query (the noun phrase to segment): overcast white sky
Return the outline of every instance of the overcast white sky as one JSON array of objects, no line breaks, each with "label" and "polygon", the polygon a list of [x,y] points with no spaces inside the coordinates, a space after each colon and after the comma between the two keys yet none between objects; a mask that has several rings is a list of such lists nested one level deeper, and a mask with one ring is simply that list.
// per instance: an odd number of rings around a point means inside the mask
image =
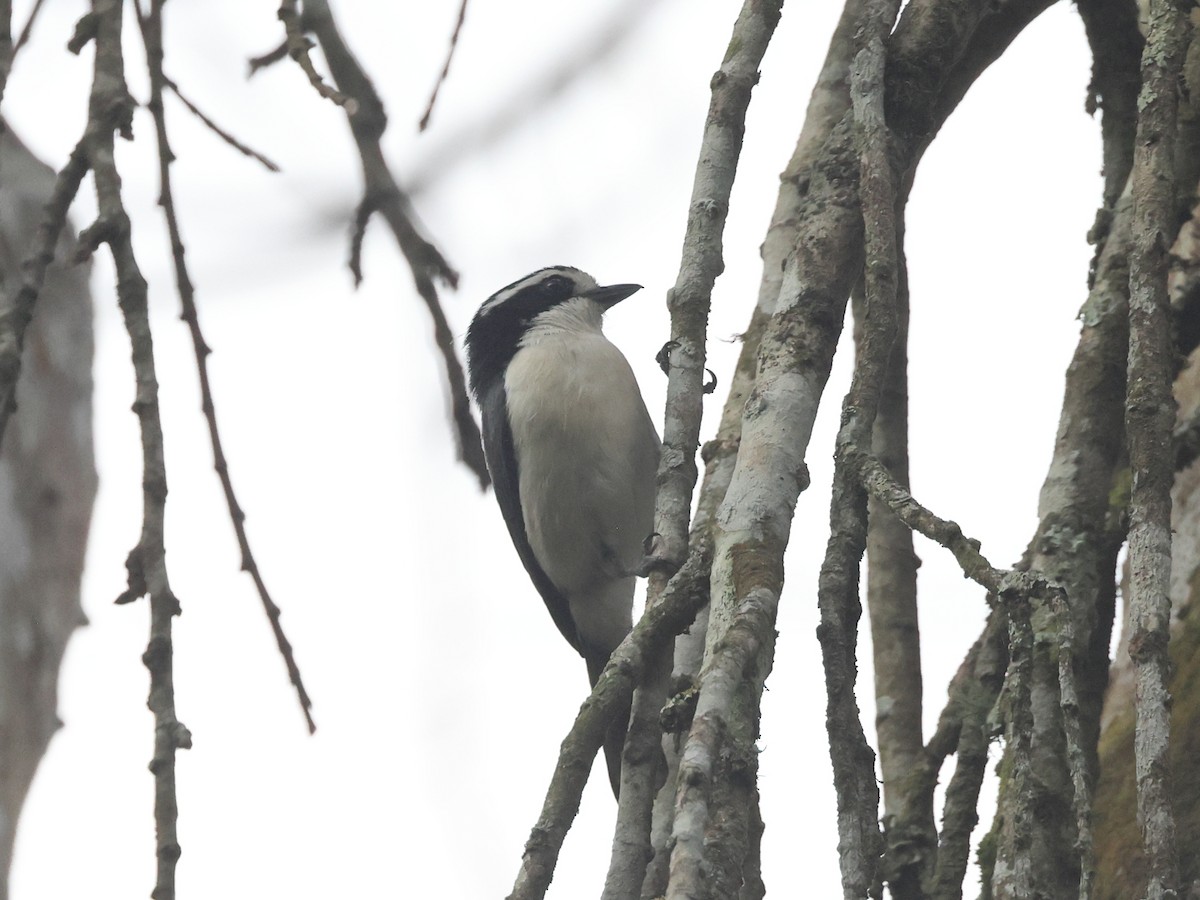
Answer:
[{"label": "overcast white sky", "polygon": [[[203,110],[284,167],[274,176],[225,147],[171,102],[177,194],[229,457],[260,566],[280,606],[314,703],[319,732],[308,737],[257,599],[240,563],[209,454],[186,329],[179,321],[156,196],[150,117],[142,110],[119,158],[141,263],[150,284],[169,458],[168,564],[185,612],[176,625],[177,705],[196,746],[180,755],[180,900],[274,896],[497,897],[507,894],[564,734],[587,688],[582,663],[558,636],[513,552],[495,503],[455,461],[429,320],[383,227],[367,234],[364,287],[354,292],[346,266],[347,215],[359,198],[359,173],[343,116],[286,63],[245,81],[246,60],[279,42],[275,2],[213,1],[167,5],[167,71]],[[1014,562],[1032,533],[1090,253],[1083,239],[1100,196],[1098,125],[1082,112],[1090,65],[1081,27],[1069,4],[1049,10],[974,89],[925,158],[907,217],[912,289],[913,484],[918,498],[980,539],[994,564]],[[463,275],[445,304],[460,338],[477,304],[498,287],[545,264],[575,264],[605,281],[639,281],[647,289],[613,311],[607,330],[633,363],[652,413],[662,408],[665,380],[652,359],[668,333],[663,297],[674,280],[710,77],[722,56],[739,0],[657,0],[638,32],[590,77],[503,142],[475,154],[416,200],[429,233]],[[113,607],[140,523],[140,464],[128,347],[104,262],[96,266],[96,429],[100,481],[83,596],[91,624],[72,640],[62,678],[60,731],[37,777],[18,837],[12,900],[147,896],[153,884],[151,719],[145,708],[147,606]],[[458,3],[372,4],[335,3],[348,40],[372,75],[392,118],[385,146],[401,177],[450,148],[457,135],[589,36],[614,3],[535,0],[471,4],[454,66],[427,135],[414,130],[453,25]],[[772,896],[836,896],[836,834],[815,613],[816,575],[826,538],[832,434],[849,365],[840,353],[808,456],[814,480],[797,511],[763,727],[764,875]],[[738,348],[725,340],[745,327],[758,285],[758,247],[835,19],[837,4],[788,3],[755,93],[726,238],[726,271],[716,286],[709,353],[722,386],[708,402],[705,434],[712,433]],[[58,167],[83,129],[92,50],[75,59],[63,50],[83,0],[55,0],[16,65],[3,108],[18,135]],[[920,544],[927,721],[941,710],[946,682],[983,622],[984,600],[936,547]],[[614,807],[605,778],[595,778],[564,851],[551,897],[596,896],[607,866]],[[867,645],[859,682],[865,722],[873,722]],[[136,96],[147,96],[134,49],[127,63]],[[89,198],[76,207],[77,225],[89,218]]]}]

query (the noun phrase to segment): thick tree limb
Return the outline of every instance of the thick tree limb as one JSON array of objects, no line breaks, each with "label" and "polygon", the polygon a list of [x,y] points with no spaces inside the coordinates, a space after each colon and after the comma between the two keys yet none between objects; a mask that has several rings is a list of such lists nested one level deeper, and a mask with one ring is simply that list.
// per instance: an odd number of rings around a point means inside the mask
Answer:
[{"label": "thick tree limb", "polygon": [[[826,722],[838,809],[838,846],[844,895],[849,898],[875,892],[883,843],[878,824],[879,791],[875,782],[874,755],[864,736],[855,695],[857,626],[860,615],[859,569],[866,546],[867,499],[857,478],[839,453],[833,477],[829,541],[819,580],[820,639],[827,696]],[[858,49],[850,74],[850,90],[860,156],[860,186],[865,248],[865,315],[852,383],[843,403],[837,446],[870,447],[882,383],[895,337],[898,270],[897,190],[890,158],[890,135],[884,116],[884,87],[885,43],[900,7],[898,0],[868,0],[856,42]]]},{"label": "thick tree limb", "polygon": [[687,561],[671,580],[660,602],[648,610],[613,654],[563,742],[541,814],[527,841],[520,870],[508,900],[537,900],[546,894],[564,839],[579,808],[582,791],[608,727],[619,710],[624,707],[651,661],[658,657],[674,636],[685,630],[708,600],[706,577],[711,561],[711,543],[706,540],[693,540]]},{"label": "thick tree limb", "polygon": [[[799,138],[782,176],[776,205],[761,248],[763,264],[756,306],[743,337],[741,350],[715,439],[705,446],[702,455],[707,465],[691,533],[708,533],[731,479],[740,439],[743,407],[754,383],[757,355],[768,316],[777,301],[785,261],[795,243],[803,200],[809,189],[812,166],[829,134],[849,108],[848,74],[854,51],[853,36],[860,14],[861,0],[848,0],[833,34],[824,64],[813,89]],[[674,816],[674,786],[677,782],[682,740],[691,722],[690,716],[664,743],[668,764],[666,787],[656,802],[652,839],[655,856],[642,889],[642,898],[654,898],[666,893]],[[676,639],[674,678],[694,707],[695,686],[703,659],[708,617],[705,609],[687,634]],[[753,842],[760,831],[750,833]]]},{"label": "thick tree limb", "polygon": [[1148,900],[1175,895],[1179,876],[1168,752],[1170,731],[1167,646],[1170,616],[1169,579],[1171,555],[1171,490],[1174,472],[1171,438],[1175,407],[1171,389],[1175,369],[1166,291],[1167,251],[1174,233],[1175,180],[1174,159],[1179,81],[1190,28],[1185,13],[1167,0],[1151,0],[1149,38],[1142,60],[1142,83],[1132,179],[1134,204],[1133,249],[1130,261],[1130,324],[1128,384],[1126,414],[1132,482],[1129,540],[1130,582],[1130,653],[1136,681],[1135,755],[1137,766],[1138,813],[1149,866]]},{"label": "thick tree limb", "polygon": [[[677,281],[667,298],[672,321],[668,349],[669,369],[662,454],[657,479],[654,547],[651,555],[647,606],[657,603],[668,580],[687,554],[689,517],[697,476],[696,458],[702,413],[708,319],[713,285],[724,267],[722,252],[723,233],[752,91],[758,80],[758,69],[780,17],[782,0],[746,0],[737,17],[726,53],[712,80],[712,94],[697,164]],[[605,900],[637,896],[646,877],[646,863],[654,856],[650,844],[652,805],[663,780],[665,764],[660,748],[662,736],[659,718],[671,669],[671,656],[666,653],[651,666],[650,677],[635,693],[623,768],[619,809],[611,863],[604,893]],[[731,839],[736,839],[738,814],[726,821]],[[730,810],[744,810],[745,804],[734,803]]]}]

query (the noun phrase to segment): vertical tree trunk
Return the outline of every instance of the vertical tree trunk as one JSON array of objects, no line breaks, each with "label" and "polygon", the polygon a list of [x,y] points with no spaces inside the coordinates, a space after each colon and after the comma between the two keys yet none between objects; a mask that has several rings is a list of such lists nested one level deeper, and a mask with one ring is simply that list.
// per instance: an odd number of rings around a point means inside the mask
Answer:
[{"label": "vertical tree trunk", "polygon": [[[56,712],[59,668],[69,636],[85,621],[80,603],[80,582],[96,480],[93,460],[91,410],[93,338],[87,265],[51,265],[25,345],[23,370],[18,392],[19,411],[10,422],[0,454],[0,900],[6,898],[16,823],[36,768],[59,722]],[[54,173],[36,159],[5,127],[0,139],[0,275],[10,291],[18,281],[20,265],[54,181]],[[74,248],[61,243],[57,258],[69,260]]]}]

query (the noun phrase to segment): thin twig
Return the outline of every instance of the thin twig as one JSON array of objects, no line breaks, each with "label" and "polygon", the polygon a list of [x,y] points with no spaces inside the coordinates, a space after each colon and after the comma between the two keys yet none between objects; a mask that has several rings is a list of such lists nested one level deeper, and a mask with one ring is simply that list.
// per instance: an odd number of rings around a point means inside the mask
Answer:
[{"label": "thin twig", "polygon": [[461,0],[458,16],[453,30],[444,64],[436,81],[425,110],[419,121],[418,131],[422,132],[426,130],[433,112],[440,89],[448,76],[451,64],[458,44],[460,33],[464,23],[468,0]]},{"label": "thin twig", "polygon": [[251,58],[249,62],[248,78],[256,74],[258,70],[265,68],[283,60],[288,57],[289,44],[286,38],[283,42],[272,50],[260,56]]},{"label": "thin twig", "polygon": [[164,86],[170,89],[192,114],[196,116],[201,122],[228,144],[243,154],[256,160],[271,172],[277,172],[281,171],[280,167],[274,162],[264,155],[246,145],[219,126],[182,93],[177,84],[163,74],[162,78]]},{"label": "thin twig", "polygon": [[549,65],[541,67],[507,97],[488,107],[482,118],[473,120],[443,136],[429,154],[409,173],[405,183],[411,197],[418,197],[465,160],[480,158],[487,150],[556,108],[575,86],[594,73],[603,62],[619,53],[644,20],[664,0],[626,0],[605,5],[606,18],[588,31],[585,39],[577,43],[550,42],[545,51],[557,54]]},{"label": "thin twig", "polygon": [[1136,683],[1135,748],[1138,814],[1149,868],[1148,900],[1174,895],[1180,884],[1175,825],[1171,799],[1169,661],[1167,650],[1170,624],[1171,512],[1174,463],[1170,437],[1176,411],[1171,389],[1174,370],[1166,281],[1168,269],[1167,251],[1174,234],[1175,190],[1174,156],[1181,68],[1191,32],[1185,12],[1169,0],[1150,0],[1149,35],[1142,61],[1142,83],[1133,169],[1134,249],[1130,261],[1130,333],[1126,422],[1132,478],[1129,539],[1130,589],[1130,652]]},{"label": "thin twig", "polygon": [[[441,354],[446,374],[459,458],[475,476],[482,489],[490,483],[483,455],[481,437],[471,411],[464,374],[454,346],[453,334],[438,296],[437,281],[456,288],[458,275],[435,245],[421,235],[413,219],[408,198],[395,179],[383,153],[380,141],[387,124],[383,104],[366,73],[344,41],[326,0],[306,0],[304,23],[316,36],[335,82],[341,90],[356,98],[355,110],[345,106],[350,127],[359,151],[364,173],[364,200],[359,210],[378,210],[387,222],[411,270],[416,288],[433,320],[435,342]],[[356,233],[366,226],[363,220]]]},{"label": "thin twig", "polygon": [[175,784],[175,758],[177,750],[191,746],[191,735],[177,718],[174,702],[171,621],[181,608],[169,585],[164,546],[164,524],[167,487],[164,447],[145,281],[134,257],[129,220],[120,194],[121,182],[114,159],[114,130],[128,136],[134,105],[126,87],[122,54],[122,0],[93,0],[92,11],[96,52],[95,69],[85,146],[94,172],[99,218],[79,238],[88,250],[106,242],[116,265],[119,303],[130,336],[137,389],[134,405],[142,435],[144,514],[141,538],[129,557],[129,594],[149,594],[151,611],[150,641],[143,660],[150,673],[149,707],[155,716],[154,755],[150,766],[155,778],[155,814],[157,850],[156,900],[173,900],[175,893],[175,866],[180,854],[176,825],[178,814]]},{"label": "thin twig", "polygon": [[981,554],[979,541],[966,537],[955,522],[942,519],[916,501],[910,492],[895,481],[875,458],[851,446],[844,446],[839,449],[839,457],[844,458],[861,480],[866,490],[883,502],[909,527],[951,551],[962,568],[964,575],[997,596],[1014,592],[1029,596],[1041,596],[1057,588],[1035,573],[1016,570],[1003,570],[996,568]]},{"label": "thin twig", "polygon": [[[43,7],[45,0],[36,0],[34,7],[30,12],[15,44],[13,51],[13,57],[27,44],[31,37],[34,24]],[[4,0],[6,5],[10,4],[12,0]]]},{"label": "thin twig", "polygon": [[252,578],[294,687],[310,733],[316,728],[311,712],[312,702],[304,686],[292,646],[281,626],[281,611],[271,598],[251,549],[245,526],[245,515],[235,494],[219,431],[208,368],[208,357],[211,351],[203,336],[198,318],[193,285],[186,266],[185,249],[176,213],[170,174],[170,163],[176,158],[169,143],[162,100],[164,87],[173,87],[163,72],[162,7],[165,0],[151,0],[150,13],[140,22],[147,55],[151,88],[150,110],[154,119],[159,160],[160,191],[159,202],[163,210],[172,246],[177,288],[182,308],[182,317],[189,327],[198,371],[202,405],[208,428],[214,461],[242,556],[241,566]]}]

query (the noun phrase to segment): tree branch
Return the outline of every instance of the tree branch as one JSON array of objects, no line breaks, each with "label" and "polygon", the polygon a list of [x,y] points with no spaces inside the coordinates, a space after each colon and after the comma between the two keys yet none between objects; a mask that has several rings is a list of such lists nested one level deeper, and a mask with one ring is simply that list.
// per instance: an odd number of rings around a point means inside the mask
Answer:
[{"label": "tree branch", "polygon": [[[723,233],[745,128],[745,119],[760,65],[780,17],[781,1],[745,0],[734,25],[726,53],[711,83],[712,94],[696,168],[677,281],[668,295],[671,329],[663,446],[657,478],[654,546],[651,554],[647,607],[657,604],[669,579],[686,557],[692,497],[697,479],[696,462],[704,394],[705,352],[712,288],[723,267],[722,249]],[[652,857],[650,846],[651,813],[655,795],[664,782],[659,712],[665,700],[671,665],[671,656],[666,652],[652,664],[647,680],[635,691],[620,792],[620,801],[611,862],[604,893],[605,900],[637,896],[646,874],[646,861]],[[746,805],[734,803],[729,810],[738,819]],[[728,833],[729,839],[738,840],[736,825]]]},{"label": "tree branch", "polygon": [[456,51],[461,30],[464,24],[468,0],[461,0],[458,14],[451,38],[445,61],[436,81],[425,109],[418,123],[418,131],[423,132],[428,127],[438,96],[440,89],[448,76],[452,60]]},{"label": "tree branch", "polygon": [[416,287],[433,320],[435,342],[441,353],[448,383],[459,458],[475,476],[482,489],[490,483],[483,455],[481,437],[471,411],[465,377],[454,347],[452,331],[442,309],[435,282],[439,281],[456,288],[458,276],[437,248],[420,234],[410,214],[409,200],[394,178],[383,154],[380,141],[387,123],[383,105],[369,78],[342,38],[327,0],[306,0],[303,22],[316,36],[339,91],[356,101],[351,105],[343,104],[362,161],[365,189],[362,209],[369,211],[379,211],[387,222],[412,272]]},{"label": "tree branch", "polygon": [[545,896],[565,837],[577,813],[584,785],[609,725],[628,701],[651,661],[661,654],[674,636],[685,630],[708,600],[707,573],[711,564],[711,542],[697,539],[691,545],[688,560],[670,582],[660,602],[646,612],[611,657],[563,743],[540,816],[526,844],[520,871],[508,900],[536,900]]},{"label": "tree branch", "polygon": [[150,13],[139,21],[147,56],[151,91],[149,107],[154,119],[159,162],[160,191],[159,204],[163,209],[172,248],[177,288],[182,308],[182,318],[187,323],[192,340],[201,392],[201,404],[208,428],[215,469],[221,483],[230,517],[241,552],[241,568],[251,576],[294,687],[310,733],[317,729],[311,714],[312,702],[305,688],[292,648],[280,621],[281,611],[271,597],[250,546],[245,526],[245,515],[236,497],[219,430],[208,369],[208,357],[211,352],[200,327],[193,286],[186,264],[185,249],[176,213],[169,166],[176,159],[168,141],[162,92],[170,83],[163,73],[162,8],[165,0],[151,0]]},{"label": "tree branch", "polygon": [[[867,497],[840,453],[834,471],[830,517],[830,535],[820,575],[818,597],[820,620],[817,633],[821,646],[827,696],[826,721],[838,808],[838,847],[844,896],[861,897],[877,891],[878,863],[884,849],[878,823],[879,791],[875,782],[874,755],[863,733],[855,692],[857,625],[860,616],[859,569],[866,546]],[[850,75],[850,89],[860,161],[860,188],[865,254],[865,316],[853,378],[843,404],[838,446],[870,447],[882,381],[895,337],[898,267],[895,179],[889,156],[891,139],[884,113],[885,44],[899,9],[899,0],[868,0],[856,41],[858,48]]]},{"label": "tree branch", "polygon": [[1136,722],[1135,741],[1138,811],[1149,868],[1148,900],[1174,895],[1180,884],[1168,754],[1170,727],[1168,683],[1170,665],[1167,648],[1170,617],[1171,499],[1174,471],[1171,440],[1175,409],[1171,388],[1175,368],[1166,289],[1167,251],[1174,233],[1175,178],[1174,159],[1180,73],[1190,31],[1185,13],[1167,0],[1151,0],[1149,38],[1142,60],[1142,84],[1133,168],[1133,250],[1130,261],[1130,335],[1126,422],[1132,478],[1129,539],[1130,585],[1130,653],[1136,680]]},{"label": "tree branch", "polygon": [[181,609],[170,588],[165,559],[164,524],[167,481],[157,382],[147,303],[147,288],[134,256],[129,220],[121,196],[121,181],[114,161],[114,130],[128,137],[134,104],[126,89],[122,52],[122,0],[93,0],[92,9],[95,45],[95,74],[89,107],[89,125],[83,142],[94,174],[99,217],[79,238],[87,252],[106,242],[116,265],[118,301],[130,336],[137,388],[134,406],[142,432],[144,515],[141,537],[128,558],[129,584],[123,600],[149,593],[151,619],[149,644],[142,659],[150,673],[149,707],[155,716],[155,748],[150,767],[155,777],[155,815],[158,863],[155,900],[173,900],[175,893],[175,866],[180,854],[176,825],[178,813],[175,786],[175,756],[178,749],[191,747],[191,735],[177,717],[174,705],[172,619]]}]

